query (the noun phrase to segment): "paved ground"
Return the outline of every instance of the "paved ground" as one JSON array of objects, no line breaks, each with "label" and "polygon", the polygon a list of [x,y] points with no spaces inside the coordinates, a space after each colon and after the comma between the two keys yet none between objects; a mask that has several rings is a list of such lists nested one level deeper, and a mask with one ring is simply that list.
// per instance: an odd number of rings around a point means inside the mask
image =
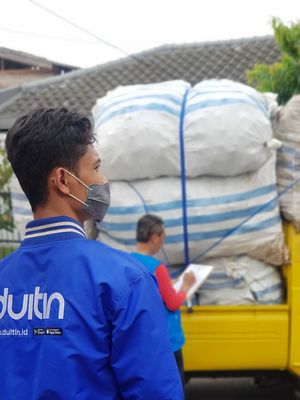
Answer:
[{"label": "paved ground", "polygon": [[265,389],[260,389],[254,384],[254,380],[250,378],[220,378],[216,379],[212,378],[192,378],[186,386],[186,400],[270,400],[290,400],[295,399],[287,388],[280,385],[274,385]]}]

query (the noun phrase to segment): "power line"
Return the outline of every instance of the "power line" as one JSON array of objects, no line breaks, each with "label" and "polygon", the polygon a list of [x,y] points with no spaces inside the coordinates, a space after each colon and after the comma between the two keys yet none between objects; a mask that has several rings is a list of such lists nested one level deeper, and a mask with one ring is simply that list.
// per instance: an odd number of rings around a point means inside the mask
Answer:
[{"label": "power line", "polygon": [[42,5],[35,0],[29,0],[31,3],[49,13],[59,19],[74,27],[79,30],[92,37],[101,43],[121,53],[126,56],[135,60],[142,64],[143,64],[148,68],[153,71],[152,66],[151,64],[135,55],[129,53],[118,46],[104,39],[83,27],[66,18],[61,15]]},{"label": "power line", "polygon": [[92,37],[103,44],[104,44],[123,54],[123,55],[130,56],[130,54],[125,51],[118,46],[96,35],[92,32],[81,26],[66,18],[46,7],[34,0],[28,0],[32,3],[38,7],[49,13],[59,19],[65,22],[79,30]]}]

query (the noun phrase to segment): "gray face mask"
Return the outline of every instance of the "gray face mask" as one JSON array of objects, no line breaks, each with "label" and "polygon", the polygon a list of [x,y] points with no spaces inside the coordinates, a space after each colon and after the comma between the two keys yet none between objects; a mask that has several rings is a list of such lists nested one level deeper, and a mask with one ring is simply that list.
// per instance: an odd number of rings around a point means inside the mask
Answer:
[{"label": "gray face mask", "polygon": [[88,186],[77,177],[71,173],[69,171],[65,170],[67,173],[83,185],[87,190],[87,197],[84,203],[80,199],[70,193],[69,196],[81,203],[84,207],[86,214],[92,219],[100,221],[103,219],[110,204],[110,188],[109,183],[101,184],[93,184]]}]

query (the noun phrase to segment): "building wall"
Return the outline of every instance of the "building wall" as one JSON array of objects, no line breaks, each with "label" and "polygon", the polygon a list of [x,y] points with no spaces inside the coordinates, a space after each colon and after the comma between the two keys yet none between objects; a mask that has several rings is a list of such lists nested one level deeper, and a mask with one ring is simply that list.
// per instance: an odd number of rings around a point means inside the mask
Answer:
[{"label": "building wall", "polygon": [[15,70],[0,70],[0,90],[3,89],[14,86],[19,86],[26,82],[42,79],[53,76],[55,74],[50,71],[37,70],[27,69],[17,69]]}]

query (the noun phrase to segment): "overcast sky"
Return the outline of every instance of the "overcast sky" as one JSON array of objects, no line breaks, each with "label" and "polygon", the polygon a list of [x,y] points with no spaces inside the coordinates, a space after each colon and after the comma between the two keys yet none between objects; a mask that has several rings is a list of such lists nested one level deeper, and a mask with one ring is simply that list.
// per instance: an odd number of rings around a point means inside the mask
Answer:
[{"label": "overcast sky", "polygon": [[[10,0],[1,3],[0,46],[27,52],[59,62],[84,67],[94,66],[123,56],[165,44],[209,41],[267,35],[273,33],[270,22],[272,16],[280,17],[286,23],[300,21],[300,0],[254,0],[248,1],[234,0],[99,0]],[[101,40],[119,48],[118,50],[105,44]],[[58,18],[50,12],[60,16],[70,22]],[[40,8],[38,4],[49,9],[49,11]],[[74,27],[71,23],[78,26],[84,30]],[[90,35],[82,31],[89,31]]]}]

